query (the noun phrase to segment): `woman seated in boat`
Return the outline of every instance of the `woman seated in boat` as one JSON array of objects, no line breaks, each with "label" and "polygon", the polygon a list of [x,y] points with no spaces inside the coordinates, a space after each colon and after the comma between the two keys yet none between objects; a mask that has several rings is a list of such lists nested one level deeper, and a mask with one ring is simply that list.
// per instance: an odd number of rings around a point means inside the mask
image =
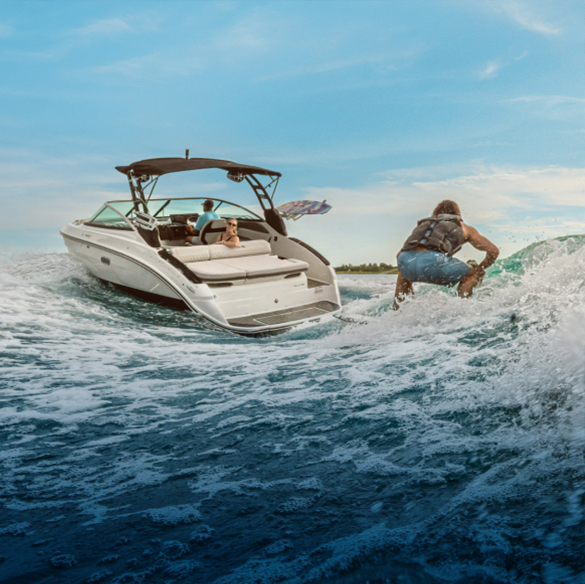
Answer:
[{"label": "woman seated in boat", "polygon": [[220,234],[215,244],[224,245],[233,248],[237,247],[239,244],[239,238],[237,235],[237,220],[234,218],[229,218],[227,220],[225,233]]}]

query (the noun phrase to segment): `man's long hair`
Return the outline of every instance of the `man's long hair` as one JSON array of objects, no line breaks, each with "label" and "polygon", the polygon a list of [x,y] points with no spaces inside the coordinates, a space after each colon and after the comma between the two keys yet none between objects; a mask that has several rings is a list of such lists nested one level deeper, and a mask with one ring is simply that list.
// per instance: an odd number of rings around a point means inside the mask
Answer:
[{"label": "man's long hair", "polygon": [[432,214],[434,216],[441,214],[448,214],[457,215],[461,218],[461,212],[459,207],[457,203],[451,200],[443,200],[437,205]]}]

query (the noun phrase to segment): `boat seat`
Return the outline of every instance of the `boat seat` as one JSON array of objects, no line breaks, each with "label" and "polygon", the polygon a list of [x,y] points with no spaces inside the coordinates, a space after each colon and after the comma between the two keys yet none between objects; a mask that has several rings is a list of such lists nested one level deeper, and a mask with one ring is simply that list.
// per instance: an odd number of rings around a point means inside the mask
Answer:
[{"label": "boat seat", "polygon": [[210,260],[221,259],[226,259],[239,257],[263,255],[267,255],[271,254],[271,247],[269,242],[265,240],[251,240],[249,241],[241,241],[237,248],[233,248],[223,245],[209,245],[210,255]]},{"label": "boat seat", "polygon": [[249,241],[241,242],[237,248],[231,248],[224,245],[204,245],[171,247],[168,250],[174,257],[185,263],[237,257],[260,255],[266,255],[271,253],[271,248],[269,243],[264,240],[251,240]]},{"label": "boat seat", "polygon": [[295,273],[300,273],[308,270],[308,264],[304,261],[293,259],[283,259],[269,255],[261,255],[249,257],[240,257],[229,259],[222,259],[187,263],[186,266],[203,281],[244,280],[271,277],[284,276]]},{"label": "boat seat", "polygon": [[169,249],[169,252],[203,281],[213,282],[231,280],[238,280],[282,276],[307,271],[309,266],[305,261],[294,259],[283,259],[271,254],[270,244],[264,240],[253,240],[240,243],[236,249],[221,245],[183,246]]},{"label": "boat seat", "polygon": [[203,245],[196,245],[192,246],[182,246],[169,248],[168,250],[172,255],[183,263],[187,263],[203,261],[208,261],[210,258],[209,246]]},{"label": "boat seat", "polygon": [[204,244],[214,244],[221,233],[225,233],[226,227],[226,219],[214,219],[205,224],[200,231],[199,237]]},{"label": "boat seat", "polygon": [[242,280],[246,279],[247,275],[246,271],[237,267],[222,263],[222,261],[213,260],[215,261],[202,261],[187,263],[186,266],[197,276],[204,282],[213,282],[231,280]]},{"label": "boat seat", "polygon": [[301,260],[293,259],[282,259],[272,255],[258,255],[260,256],[243,257],[231,259],[218,260],[218,263],[245,271],[248,279],[267,277],[272,277],[307,271],[309,267],[307,263]]}]

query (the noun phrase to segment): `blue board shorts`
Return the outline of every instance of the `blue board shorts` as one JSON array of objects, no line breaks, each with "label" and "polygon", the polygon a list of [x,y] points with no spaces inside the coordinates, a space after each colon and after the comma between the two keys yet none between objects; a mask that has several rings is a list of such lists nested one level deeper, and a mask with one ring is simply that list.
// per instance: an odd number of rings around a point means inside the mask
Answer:
[{"label": "blue board shorts", "polygon": [[399,270],[403,277],[412,282],[421,282],[448,286],[452,286],[458,283],[469,273],[470,269],[469,265],[451,256],[438,252],[428,250],[424,251],[418,251],[408,250],[400,253],[397,261]]}]

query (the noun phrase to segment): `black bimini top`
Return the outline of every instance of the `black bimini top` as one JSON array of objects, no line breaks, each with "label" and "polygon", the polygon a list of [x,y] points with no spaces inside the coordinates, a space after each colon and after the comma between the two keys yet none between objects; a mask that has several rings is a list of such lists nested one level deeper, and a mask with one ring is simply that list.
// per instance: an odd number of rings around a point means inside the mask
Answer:
[{"label": "black bimini top", "polygon": [[169,173],[191,170],[218,168],[233,173],[238,173],[250,175],[256,174],[280,177],[281,173],[258,167],[241,164],[225,160],[210,159],[202,158],[182,158],[174,157],[172,158],[163,158],[149,159],[135,162],[127,166],[117,166],[115,169],[124,174],[132,171],[134,175],[141,175],[160,176]]}]

